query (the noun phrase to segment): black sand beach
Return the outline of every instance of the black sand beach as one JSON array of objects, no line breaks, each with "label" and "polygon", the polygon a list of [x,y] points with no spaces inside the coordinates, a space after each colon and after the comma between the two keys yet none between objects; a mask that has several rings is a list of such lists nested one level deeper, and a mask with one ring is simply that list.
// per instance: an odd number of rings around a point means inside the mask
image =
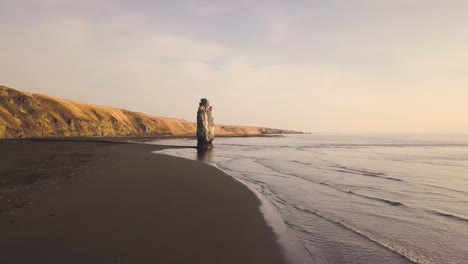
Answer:
[{"label": "black sand beach", "polygon": [[16,141],[0,141],[0,263],[18,263],[284,263],[279,247],[271,230],[266,224],[259,210],[259,201],[247,188],[222,172],[203,163],[149,153],[162,148],[154,145],[126,144],[96,141],[40,140],[20,140]]}]

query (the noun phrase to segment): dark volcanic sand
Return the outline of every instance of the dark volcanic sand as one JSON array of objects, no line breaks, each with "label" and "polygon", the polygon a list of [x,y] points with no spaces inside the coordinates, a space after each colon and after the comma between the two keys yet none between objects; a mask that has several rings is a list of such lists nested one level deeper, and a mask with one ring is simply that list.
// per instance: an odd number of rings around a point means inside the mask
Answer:
[{"label": "dark volcanic sand", "polygon": [[50,140],[38,141],[0,141],[0,255],[0,263],[227,263],[284,263],[273,233],[266,224],[258,208],[260,202],[247,188],[222,172],[203,163],[149,153],[161,147],[147,145],[107,143],[103,142]]}]

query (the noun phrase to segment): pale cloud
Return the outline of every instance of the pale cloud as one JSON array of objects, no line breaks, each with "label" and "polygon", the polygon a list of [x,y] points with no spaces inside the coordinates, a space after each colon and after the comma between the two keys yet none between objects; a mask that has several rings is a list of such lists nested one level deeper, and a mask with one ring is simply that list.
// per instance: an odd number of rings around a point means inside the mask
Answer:
[{"label": "pale cloud", "polygon": [[[434,14],[432,10],[418,15],[416,22],[406,16],[398,20],[382,17],[370,11],[378,5],[365,1],[360,12],[362,18],[340,11],[334,17],[323,18],[334,7],[318,6],[282,13],[273,6],[255,12],[263,24],[251,26],[256,30],[264,28],[254,46],[222,42],[219,38],[182,32],[166,26],[167,22],[162,14],[154,14],[154,19],[144,12],[128,12],[114,6],[107,8],[112,12],[104,17],[89,15],[88,8],[96,12],[113,2],[35,0],[31,2],[49,6],[44,12],[48,14],[63,5],[79,5],[78,11],[68,9],[65,13],[38,18],[32,22],[17,23],[14,27],[0,25],[0,34],[4,37],[0,43],[0,81],[4,84],[27,90],[99,104],[110,105],[158,115],[172,116],[193,120],[198,100],[207,96],[215,105],[216,121],[220,123],[258,125],[323,132],[462,132],[468,131],[468,124],[462,117],[466,116],[467,80],[463,65],[468,58],[467,48],[468,37],[458,31],[467,25],[465,19]],[[220,14],[232,15],[226,5],[201,5],[189,1],[182,6],[196,13],[219,18]],[[442,27],[440,17],[448,18]],[[427,27],[418,30],[422,20]],[[428,17],[438,18],[433,24]],[[238,40],[245,40],[242,32]]]}]

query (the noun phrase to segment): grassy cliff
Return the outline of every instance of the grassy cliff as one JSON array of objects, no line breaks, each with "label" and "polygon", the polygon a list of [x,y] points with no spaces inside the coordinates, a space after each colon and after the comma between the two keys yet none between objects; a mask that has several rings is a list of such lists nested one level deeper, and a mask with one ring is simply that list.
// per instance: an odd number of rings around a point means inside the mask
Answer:
[{"label": "grassy cliff", "polygon": [[[111,107],[95,105],[26,92],[19,91],[0,85],[0,138],[22,138],[56,136],[146,136],[169,135],[194,135],[196,131],[196,123],[180,119],[154,116]],[[249,135],[294,133],[298,132],[270,128],[239,126],[216,126],[216,135]]]}]

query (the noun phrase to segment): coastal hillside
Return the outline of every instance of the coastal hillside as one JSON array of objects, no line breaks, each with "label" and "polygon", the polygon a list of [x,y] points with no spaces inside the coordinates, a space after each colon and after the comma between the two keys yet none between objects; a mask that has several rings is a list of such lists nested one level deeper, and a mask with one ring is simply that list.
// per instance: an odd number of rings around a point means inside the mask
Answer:
[{"label": "coastal hillside", "polygon": [[[129,111],[124,109],[95,105],[38,94],[18,91],[4,86],[0,86],[0,139],[57,136],[147,136],[170,135],[194,135],[196,131],[196,123],[180,119],[148,115],[143,113]],[[249,135],[299,133],[293,131],[260,127],[217,125],[215,134],[222,135]]]}]

